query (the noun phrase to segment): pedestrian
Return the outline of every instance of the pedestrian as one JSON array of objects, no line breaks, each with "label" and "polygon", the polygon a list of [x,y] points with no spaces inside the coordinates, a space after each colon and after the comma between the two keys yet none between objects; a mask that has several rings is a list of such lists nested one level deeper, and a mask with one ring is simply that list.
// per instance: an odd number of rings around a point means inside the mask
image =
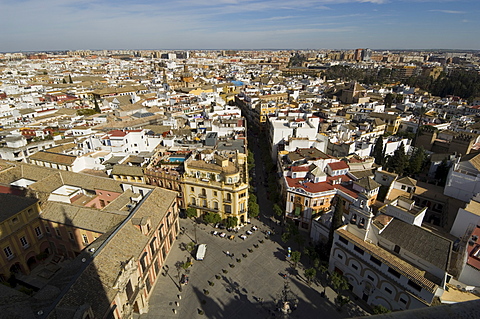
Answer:
[{"label": "pedestrian", "polygon": [[234,256],[233,252],[231,255],[232,259]]},{"label": "pedestrian", "polygon": [[228,251],[226,251],[226,255],[229,256],[230,256],[230,252]]}]

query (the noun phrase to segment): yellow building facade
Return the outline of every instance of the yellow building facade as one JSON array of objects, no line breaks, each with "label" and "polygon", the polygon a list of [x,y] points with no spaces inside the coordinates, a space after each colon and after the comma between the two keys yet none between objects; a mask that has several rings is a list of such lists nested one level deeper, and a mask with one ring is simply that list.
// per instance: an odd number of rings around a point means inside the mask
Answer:
[{"label": "yellow building facade", "polygon": [[182,184],[184,197],[186,206],[197,209],[197,216],[203,216],[207,213],[218,213],[223,221],[230,217],[237,217],[239,223],[245,223],[248,218],[248,183],[247,158],[245,154],[234,152],[225,152],[206,151],[193,155],[185,161],[184,166],[185,171],[182,177]]},{"label": "yellow building facade", "polygon": [[0,257],[0,281],[4,281],[14,273],[18,273],[29,274],[38,262],[39,255],[49,247],[48,243],[44,236],[45,232],[43,227],[39,218],[40,208],[36,199],[1,193],[0,196],[2,204],[2,211],[0,223],[0,246],[1,250]]}]

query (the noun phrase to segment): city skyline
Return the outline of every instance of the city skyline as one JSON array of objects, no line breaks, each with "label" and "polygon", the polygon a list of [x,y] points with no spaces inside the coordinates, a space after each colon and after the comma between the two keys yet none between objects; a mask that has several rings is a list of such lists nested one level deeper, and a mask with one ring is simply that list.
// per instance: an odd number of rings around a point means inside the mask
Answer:
[{"label": "city skyline", "polygon": [[474,0],[400,0],[326,0],[274,1],[228,0],[197,1],[187,0],[171,2],[146,0],[139,2],[128,0],[114,2],[110,1],[47,0],[40,2],[30,0],[15,2],[1,0],[4,16],[0,23],[3,32],[0,36],[0,52],[96,49],[305,49],[350,49],[360,47],[376,49],[452,49],[479,50],[480,46],[476,32],[480,25],[475,16],[480,12],[480,3]]}]

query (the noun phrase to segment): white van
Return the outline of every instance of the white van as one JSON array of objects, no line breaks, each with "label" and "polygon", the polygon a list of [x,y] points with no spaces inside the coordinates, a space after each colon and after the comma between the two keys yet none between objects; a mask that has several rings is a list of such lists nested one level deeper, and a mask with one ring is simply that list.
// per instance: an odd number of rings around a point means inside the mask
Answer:
[{"label": "white van", "polygon": [[197,246],[196,260],[203,260],[205,256],[207,245],[205,244],[201,244]]}]

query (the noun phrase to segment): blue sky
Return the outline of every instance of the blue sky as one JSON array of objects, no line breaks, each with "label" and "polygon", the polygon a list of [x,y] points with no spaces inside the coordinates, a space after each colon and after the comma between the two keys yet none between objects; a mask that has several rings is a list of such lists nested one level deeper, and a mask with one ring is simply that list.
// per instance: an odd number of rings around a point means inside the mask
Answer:
[{"label": "blue sky", "polygon": [[1,15],[0,22],[0,51],[107,49],[280,49],[284,48],[301,49],[342,49],[361,48],[384,49],[428,49],[433,48],[456,49],[480,49],[480,0],[264,0],[179,0],[175,1],[149,0],[0,0]]}]

